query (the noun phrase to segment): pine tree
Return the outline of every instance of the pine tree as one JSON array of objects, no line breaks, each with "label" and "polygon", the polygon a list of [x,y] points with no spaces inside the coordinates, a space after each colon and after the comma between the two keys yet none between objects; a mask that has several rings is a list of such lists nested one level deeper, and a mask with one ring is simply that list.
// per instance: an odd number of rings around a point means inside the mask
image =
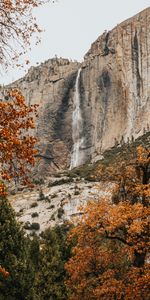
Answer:
[{"label": "pine tree", "polygon": [[32,265],[29,255],[29,241],[25,236],[23,231],[20,225],[15,218],[15,214],[11,206],[6,199],[1,197],[0,200],[0,264],[9,272],[9,276],[5,277],[0,272],[0,300],[17,300],[34,299],[32,285],[33,287],[34,275]]},{"label": "pine tree", "polygon": [[36,283],[36,287],[37,295],[36,299],[41,300],[67,300],[67,291],[64,282],[66,278],[66,272],[64,269],[64,265],[68,257],[69,257],[70,249],[66,247],[66,233],[67,229],[63,226],[64,227],[54,227],[56,228],[46,230],[42,235],[41,248],[39,263],[39,270],[37,274]]}]

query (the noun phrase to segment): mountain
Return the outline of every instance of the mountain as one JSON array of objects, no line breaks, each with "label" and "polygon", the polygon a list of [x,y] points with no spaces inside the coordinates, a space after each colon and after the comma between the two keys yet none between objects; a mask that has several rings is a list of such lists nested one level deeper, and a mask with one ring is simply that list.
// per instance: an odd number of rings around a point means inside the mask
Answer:
[{"label": "mountain", "polygon": [[91,160],[96,160],[105,150],[109,149],[115,145],[122,145],[131,141],[149,131],[150,125],[150,7],[135,16],[116,26],[113,30],[103,33],[91,46],[90,50],[86,53],[83,63],[73,62],[67,59],[57,58],[51,59],[37,67],[32,67],[26,76],[11,84],[20,88],[29,104],[39,103],[39,115],[37,120],[36,133],[38,139],[39,159],[36,169],[36,173],[45,174],[54,169],[61,169],[72,168]]}]

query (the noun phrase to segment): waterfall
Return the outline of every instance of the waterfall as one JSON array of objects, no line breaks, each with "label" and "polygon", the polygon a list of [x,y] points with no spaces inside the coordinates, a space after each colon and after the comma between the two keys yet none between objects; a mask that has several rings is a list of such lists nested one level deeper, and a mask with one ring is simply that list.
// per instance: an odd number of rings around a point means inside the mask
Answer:
[{"label": "waterfall", "polygon": [[78,166],[82,164],[84,159],[84,153],[83,149],[82,149],[84,145],[83,128],[83,122],[80,105],[80,96],[79,83],[80,81],[81,67],[78,71],[76,79],[75,88],[74,99],[73,104],[72,123],[72,130],[73,148],[71,157],[71,161],[70,168],[71,169]]}]

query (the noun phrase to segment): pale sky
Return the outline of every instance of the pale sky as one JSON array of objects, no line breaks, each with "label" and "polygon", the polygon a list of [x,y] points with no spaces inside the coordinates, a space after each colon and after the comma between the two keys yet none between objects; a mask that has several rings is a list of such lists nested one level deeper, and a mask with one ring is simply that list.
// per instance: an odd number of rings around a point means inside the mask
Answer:
[{"label": "pale sky", "polygon": [[[74,60],[82,61],[83,57],[90,47],[90,46],[105,30],[109,30],[121,22],[144,9],[150,5],[150,0],[76,0],[57,0],[56,3],[49,3],[35,10],[35,15],[37,18],[38,24],[45,30],[41,36],[41,43],[37,46],[32,46],[32,51],[28,53],[27,57],[30,61],[30,66],[35,65],[55,56],[67,58]],[[9,83],[25,75],[27,69],[25,70],[20,70],[16,68],[0,75],[0,84],[4,84]]]}]

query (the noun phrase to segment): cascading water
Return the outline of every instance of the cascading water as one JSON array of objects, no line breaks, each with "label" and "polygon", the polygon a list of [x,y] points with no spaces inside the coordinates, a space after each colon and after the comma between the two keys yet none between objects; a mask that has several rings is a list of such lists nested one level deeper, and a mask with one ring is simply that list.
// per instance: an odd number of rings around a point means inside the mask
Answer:
[{"label": "cascading water", "polygon": [[80,105],[80,95],[79,84],[81,71],[81,67],[78,71],[76,79],[75,88],[74,101],[73,105],[72,124],[72,129],[73,147],[71,159],[70,169],[71,169],[78,166],[82,164],[84,159],[84,152],[82,148],[84,147],[83,127],[83,122]]}]

